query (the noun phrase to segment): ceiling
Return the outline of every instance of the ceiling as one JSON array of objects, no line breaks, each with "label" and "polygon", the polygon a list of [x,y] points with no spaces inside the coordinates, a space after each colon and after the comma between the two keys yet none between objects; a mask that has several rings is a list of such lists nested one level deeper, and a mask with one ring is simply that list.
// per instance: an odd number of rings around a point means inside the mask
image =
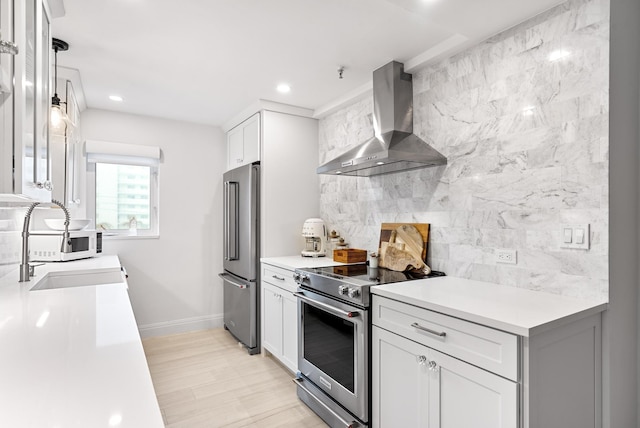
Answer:
[{"label": "ceiling", "polygon": [[[392,60],[405,62],[409,71],[445,55],[453,53],[523,21],[564,1],[557,0],[187,0],[64,0],[64,15],[53,20],[53,36],[69,43],[70,50],[58,54],[58,66],[79,70],[86,103],[89,107],[220,126],[260,99],[308,108],[321,115],[352,95],[366,91],[373,70]],[[279,93],[275,87],[284,81],[292,87],[288,94]],[[121,95],[125,101],[115,102],[108,98],[112,94]],[[345,67],[342,80],[338,76],[338,68]]]}]

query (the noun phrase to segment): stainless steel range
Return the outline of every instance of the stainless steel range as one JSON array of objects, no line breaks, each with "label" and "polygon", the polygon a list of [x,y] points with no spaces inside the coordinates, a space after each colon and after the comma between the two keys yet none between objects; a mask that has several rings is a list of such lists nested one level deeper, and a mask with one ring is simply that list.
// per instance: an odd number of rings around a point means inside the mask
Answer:
[{"label": "stainless steel range", "polygon": [[332,427],[369,427],[370,401],[369,387],[371,374],[370,347],[371,324],[369,319],[370,287],[378,285],[445,275],[435,271],[428,275],[419,273],[397,272],[381,268],[370,268],[365,264],[357,264],[331,267],[296,269],[294,277],[299,286],[296,295],[298,299],[299,336],[297,388],[299,398],[311,408]]}]

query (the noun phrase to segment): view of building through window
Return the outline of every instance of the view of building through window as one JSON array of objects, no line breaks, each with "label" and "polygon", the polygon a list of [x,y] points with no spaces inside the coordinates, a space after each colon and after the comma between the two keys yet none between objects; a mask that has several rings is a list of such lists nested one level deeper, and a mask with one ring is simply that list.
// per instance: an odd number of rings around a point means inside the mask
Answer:
[{"label": "view of building through window", "polygon": [[139,166],[103,163],[96,163],[96,225],[98,229],[112,230],[135,229],[148,230],[151,226],[151,168],[147,166]]}]

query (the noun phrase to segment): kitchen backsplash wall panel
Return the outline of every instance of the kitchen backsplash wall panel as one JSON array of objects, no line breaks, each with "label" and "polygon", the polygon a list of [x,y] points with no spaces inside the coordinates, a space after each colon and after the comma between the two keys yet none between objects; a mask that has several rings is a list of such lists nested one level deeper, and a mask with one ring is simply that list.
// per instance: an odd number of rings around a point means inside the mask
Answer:
[{"label": "kitchen backsplash wall panel", "polygon": [[[346,236],[351,246],[373,250],[377,247],[380,222],[427,222],[432,224],[428,261],[432,267],[451,275],[573,296],[606,297],[608,290],[608,158],[609,0],[578,0],[565,3],[442,62],[414,71],[414,132],[449,158],[446,166],[368,178],[321,176],[321,215],[331,228]],[[372,99],[365,99],[320,120],[320,158],[323,163],[372,136]],[[591,227],[591,247],[588,251],[560,249],[562,223],[589,223]],[[517,249],[517,265],[495,263],[496,248]]]},{"label": "kitchen backsplash wall panel", "polygon": [[[21,254],[21,233],[24,216],[26,212],[26,208],[6,208],[0,208],[0,277],[1,277],[16,269],[20,262]],[[18,280],[17,271],[16,273],[16,281]]]}]

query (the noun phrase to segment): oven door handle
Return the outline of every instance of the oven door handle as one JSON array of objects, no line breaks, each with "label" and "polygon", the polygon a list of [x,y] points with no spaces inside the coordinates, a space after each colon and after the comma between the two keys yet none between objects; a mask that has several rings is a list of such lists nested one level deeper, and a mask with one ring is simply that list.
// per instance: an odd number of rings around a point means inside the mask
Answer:
[{"label": "oven door handle", "polygon": [[315,307],[320,308],[334,315],[343,317],[352,318],[359,316],[359,312],[344,311],[327,304],[311,299],[307,297],[302,293],[298,292],[293,292],[294,296],[307,303]]},{"label": "oven door handle", "polygon": [[294,378],[293,381],[297,386],[303,390],[309,395],[315,399],[315,403],[321,406],[334,417],[343,424],[344,424],[345,428],[357,428],[359,425],[356,421],[348,422],[345,420],[328,406],[321,400],[317,399],[311,391],[305,387],[300,379]]}]

